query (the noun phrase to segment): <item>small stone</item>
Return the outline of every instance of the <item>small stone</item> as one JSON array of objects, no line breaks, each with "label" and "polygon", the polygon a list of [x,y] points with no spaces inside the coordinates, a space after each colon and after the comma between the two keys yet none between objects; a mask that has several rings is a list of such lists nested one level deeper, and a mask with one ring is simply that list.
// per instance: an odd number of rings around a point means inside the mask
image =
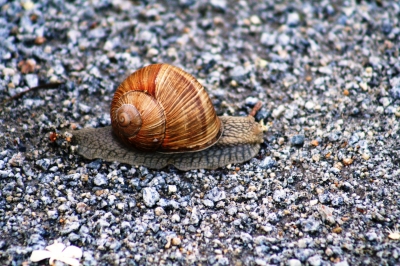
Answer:
[{"label": "small stone", "polygon": [[173,246],[177,246],[181,245],[181,239],[178,237],[176,237],[172,239],[171,242],[171,243]]},{"label": "small stone", "polygon": [[181,220],[179,215],[178,214],[174,214],[173,216],[172,214],[171,221],[175,223],[179,223],[180,221]]},{"label": "small stone", "polygon": [[239,65],[237,65],[230,71],[230,75],[233,79],[238,80],[240,80],[245,79],[248,72],[243,66]]},{"label": "small stone", "polygon": [[305,105],[305,108],[309,111],[314,111],[315,105],[316,104],[312,101],[307,101]]},{"label": "small stone", "polygon": [[290,37],[286,34],[283,33],[279,35],[278,38],[278,43],[283,46],[287,46],[290,42]]},{"label": "small stone", "polygon": [[330,257],[330,255],[331,257],[334,253],[332,249],[328,247],[325,251],[325,254]]},{"label": "small stone", "polygon": [[369,232],[365,234],[367,235],[366,236],[367,240],[372,242],[373,241],[377,240],[378,237],[376,233],[374,232]]},{"label": "small stone", "polygon": [[320,266],[322,264],[322,260],[320,255],[316,254],[318,255],[311,256],[313,257],[308,258],[307,262],[312,266]]},{"label": "small stone", "polygon": [[154,57],[158,55],[159,53],[159,51],[155,48],[150,48],[147,53],[146,56],[152,58],[150,57]]},{"label": "small stone", "polygon": [[214,207],[214,202],[208,199],[204,199],[206,200],[203,200],[203,205],[207,207],[212,208]]},{"label": "small stone", "polygon": [[334,224],[335,222],[335,218],[334,220],[333,213],[334,209],[324,205],[320,205],[318,208],[318,210],[320,214],[323,221],[326,221],[330,223],[330,224]]},{"label": "small stone", "polygon": [[259,167],[266,169],[270,169],[276,166],[276,161],[271,158],[273,157],[268,156],[266,157],[260,162]]},{"label": "small stone", "polygon": [[47,214],[49,218],[49,219],[53,219],[54,220],[58,218],[58,216],[59,216],[57,211],[55,210],[50,210],[46,212],[48,213]]},{"label": "small stone", "polygon": [[192,212],[190,218],[190,224],[198,224],[200,222],[201,216],[200,212],[197,209],[197,207],[194,207],[192,210]]},{"label": "small stone", "polygon": [[364,153],[363,152],[362,157],[364,160],[369,160],[370,158],[370,154],[366,153]]},{"label": "small stone", "polygon": [[253,238],[250,234],[242,232],[241,231],[240,237],[244,244],[245,242],[246,244],[252,242],[253,242]]},{"label": "small stone", "polygon": [[250,22],[255,25],[257,25],[261,24],[261,20],[258,16],[254,15],[250,17]]},{"label": "small stone", "polygon": [[226,194],[225,191],[222,191],[217,188],[219,187],[214,187],[213,189],[208,192],[205,196],[206,199],[209,199],[214,202],[219,202],[217,201],[224,200],[226,198]]},{"label": "small stone", "polygon": [[353,163],[353,159],[351,158],[343,158],[343,164],[347,166],[352,164]]},{"label": "small stone", "polygon": [[70,210],[70,207],[66,204],[63,204],[59,205],[57,209],[59,209],[57,210],[64,213]]},{"label": "small stone", "polygon": [[35,5],[32,1],[28,0],[29,1],[23,1],[22,4],[23,8],[28,11],[33,9]]},{"label": "small stone", "polygon": [[265,45],[267,46],[271,46],[275,45],[277,37],[276,33],[274,31],[273,33],[263,32],[261,36],[260,42]]},{"label": "small stone", "polygon": [[334,266],[349,266],[348,262],[346,261],[340,261],[342,262],[335,263]]},{"label": "small stone", "polygon": [[71,222],[66,224],[63,228],[64,229],[60,230],[61,235],[65,235],[70,233],[79,229],[80,225],[81,224],[77,221],[73,222]]},{"label": "small stone", "polygon": [[301,223],[302,227],[305,232],[312,232],[310,233],[317,232],[320,228],[320,222],[315,220],[311,218],[310,219],[304,220]]},{"label": "small stone", "polygon": [[292,27],[296,26],[298,25],[300,21],[300,17],[298,13],[294,12],[290,13],[288,13],[287,18],[287,24]]},{"label": "small stone", "polygon": [[11,68],[4,68],[2,71],[4,76],[14,76],[15,74],[15,70]]},{"label": "small stone", "polygon": [[304,141],[305,137],[304,135],[296,135],[291,138],[291,144],[298,147],[302,147],[304,145]]},{"label": "small stone", "polygon": [[39,166],[41,169],[46,171],[46,169],[47,171],[50,165],[50,159],[41,159],[35,162],[35,164]]},{"label": "small stone", "polygon": [[177,192],[177,188],[176,185],[168,185],[168,192],[169,194],[173,194]]},{"label": "small stone", "polygon": [[91,111],[91,107],[82,103],[78,103],[80,104],[78,106],[80,111],[85,114],[89,113]]},{"label": "small stone", "polygon": [[368,89],[368,84],[364,82],[360,82],[359,85],[362,89],[363,91],[367,91]]},{"label": "small stone", "polygon": [[281,189],[282,190],[275,190],[273,196],[273,200],[276,202],[284,202],[284,201],[286,198],[286,194],[285,190]]},{"label": "small stone", "polygon": [[329,135],[329,137],[328,137],[331,142],[335,142],[339,140],[341,136],[341,132],[337,131],[333,131],[335,132],[331,132]]},{"label": "small stone", "polygon": [[77,234],[75,233],[71,233],[68,235],[68,239],[72,242],[76,241],[80,239],[80,236]]},{"label": "small stone", "polygon": [[339,197],[341,196],[337,197],[334,197],[332,200],[332,205],[335,206],[339,206],[344,204],[344,202],[343,197]]},{"label": "small stone", "polygon": [[303,238],[304,239],[299,239],[298,243],[298,247],[301,248],[306,248],[307,247],[307,243],[305,239]]},{"label": "small stone", "polygon": [[30,73],[34,71],[36,67],[36,61],[32,59],[29,59],[25,61],[20,61],[18,64],[19,69],[20,67],[21,73],[25,74]]},{"label": "small stone", "polygon": [[334,233],[339,234],[344,230],[340,227],[339,226],[335,227],[332,231]]},{"label": "small stone", "polygon": [[45,43],[46,39],[45,37],[41,36],[37,36],[34,41],[35,44],[40,45],[44,43]]},{"label": "small stone", "polygon": [[400,99],[400,77],[395,77],[390,80],[390,84],[392,87],[389,91],[389,95],[394,99]]},{"label": "small stone", "polygon": [[227,6],[227,1],[225,0],[210,0],[210,4],[215,8],[220,9],[222,11],[226,10]]},{"label": "small stone", "polygon": [[231,206],[227,207],[227,210],[226,210],[228,214],[232,216],[237,213],[238,210],[236,206]]},{"label": "small stone", "polygon": [[272,117],[274,118],[278,118],[284,113],[286,109],[284,105],[280,105],[280,106],[277,107],[279,108],[275,108],[272,113]]},{"label": "small stone", "polygon": [[142,190],[144,192],[142,193],[144,204],[148,207],[152,207],[157,203],[160,198],[160,196],[155,187],[147,187]]},{"label": "small stone", "polygon": [[76,206],[76,211],[79,213],[83,213],[87,211],[89,209],[88,205],[83,202],[78,202]]},{"label": "small stone", "polygon": [[295,259],[291,259],[288,261],[288,265],[291,266],[300,266],[302,265],[300,260]]},{"label": "small stone", "polygon": [[315,253],[312,249],[306,248],[304,249],[299,249],[295,250],[295,253],[296,259],[297,257],[300,261],[305,262],[309,257]]},{"label": "small stone", "polygon": [[93,183],[97,186],[101,186],[106,185],[108,184],[108,180],[106,176],[104,174],[98,173],[95,177],[93,181]]},{"label": "small stone", "polygon": [[245,100],[245,104],[249,106],[253,106],[257,104],[256,103],[260,100],[258,98],[254,97],[247,97]]},{"label": "small stone", "polygon": [[158,216],[166,214],[165,213],[164,209],[162,207],[159,207],[155,208],[155,215]]},{"label": "small stone", "polygon": [[312,157],[313,161],[318,162],[320,161],[320,154],[316,154],[312,155]]},{"label": "small stone", "polygon": [[94,169],[96,170],[100,169],[102,162],[102,160],[100,159],[96,159],[98,160],[95,160],[89,163],[89,165],[88,163],[86,167],[90,169]]},{"label": "small stone", "polygon": [[[9,163],[11,166],[18,167],[22,166],[24,162],[25,158],[23,155],[24,154],[19,152],[15,154],[14,154],[10,160],[9,159]],[[48,165],[46,169],[44,169],[38,164],[37,164],[39,162],[39,163],[42,164],[42,163],[44,164],[43,166],[45,167],[47,165],[46,162],[40,162],[40,160],[36,162],[37,166],[38,165],[44,170],[47,170],[48,167]],[[50,161],[47,163],[50,164]],[[48,160],[47,158],[46,160]]]}]

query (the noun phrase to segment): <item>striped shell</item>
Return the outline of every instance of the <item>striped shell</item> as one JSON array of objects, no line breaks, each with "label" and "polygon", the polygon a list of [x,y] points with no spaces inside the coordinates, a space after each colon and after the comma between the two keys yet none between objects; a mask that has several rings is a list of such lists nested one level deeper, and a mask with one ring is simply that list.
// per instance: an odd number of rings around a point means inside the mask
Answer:
[{"label": "striped shell", "polygon": [[111,116],[113,131],[122,141],[140,150],[148,151],[173,152],[200,151],[216,143],[222,134],[222,128],[220,120],[217,116],[211,101],[202,85],[192,76],[181,69],[167,64],[153,64],[140,69],[133,73],[121,83],[114,95],[111,107]]}]

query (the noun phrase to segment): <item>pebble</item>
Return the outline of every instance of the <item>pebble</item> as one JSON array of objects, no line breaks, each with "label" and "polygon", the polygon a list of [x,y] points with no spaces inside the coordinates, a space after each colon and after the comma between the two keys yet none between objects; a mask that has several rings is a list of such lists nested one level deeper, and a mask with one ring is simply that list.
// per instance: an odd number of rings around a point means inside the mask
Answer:
[{"label": "pebble", "polygon": [[208,199],[204,199],[206,200],[203,200],[203,205],[207,207],[213,208],[214,206],[214,202]]},{"label": "pebble", "polygon": [[329,139],[329,141],[334,142],[338,141],[340,138],[342,134],[342,133],[338,131],[333,131],[335,132],[330,133],[328,137]]},{"label": "pebble", "polygon": [[45,171],[49,169],[51,161],[50,163],[50,159],[39,159],[41,160],[37,160],[35,164],[39,166],[41,169]]},{"label": "pebble", "polygon": [[271,158],[273,157],[267,156],[260,162],[259,166],[260,166],[261,168],[270,169],[276,166],[276,161]]},{"label": "pebble", "polygon": [[288,261],[288,265],[291,266],[301,266],[302,264],[300,260],[295,259],[291,259]]},{"label": "pebble", "polygon": [[304,145],[304,141],[305,137],[304,135],[296,135],[291,138],[291,144],[298,147],[302,147]]},{"label": "pebble", "polygon": [[316,104],[312,101],[307,101],[305,105],[305,108],[309,111],[314,111],[315,106]]},{"label": "pebble", "polygon": [[261,43],[267,46],[271,46],[275,45],[277,37],[276,33],[273,33],[263,32],[261,36],[260,41]]},{"label": "pebble", "polygon": [[223,11],[227,8],[227,1],[225,0],[210,0],[210,4],[215,8],[219,9]]},{"label": "pebble", "polygon": [[159,207],[155,208],[155,215],[158,216],[166,214],[165,213],[164,209],[162,207]]},{"label": "pebble", "polygon": [[179,223],[180,221],[181,220],[179,215],[178,214],[174,214],[173,216],[172,214],[171,221],[175,223]]},{"label": "pebble", "polygon": [[245,104],[249,106],[253,106],[257,104],[256,103],[260,100],[258,98],[254,97],[247,97],[245,100]]},{"label": "pebble", "polygon": [[94,177],[93,181],[94,185],[99,186],[103,186],[108,184],[108,180],[106,176],[103,174],[99,173]]},{"label": "pebble", "polygon": [[35,74],[27,74],[26,76],[25,74],[25,79],[28,86],[31,88],[38,86],[38,76]]},{"label": "pebble", "polygon": [[310,219],[301,221],[301,223],[302,227],[305,232],[311,232],[309,233],[317,232],[319,230],[320,226],[320,222],[315,220],[311,218]]},{"label": "pebble", "polygon": [[389,95],[394,99],[400,99],[400,79],[399,77],[395,77],[390,80],[390,85],[391,83],[392,88],[389,89]]},{"label": "pebble", "polygon": [[237,65],[230,71],[230,76],[234,79],[239,81],[245,79],[248,72],[243,66]]},{"label": "pebble", "polygon": [[177,188],[176,185],[168,185],[168,192],[169,194],[173,194],[177,192]]},{"label": "pebble", "polygon": [[272,117],[274,118],[278,118],[285,112],[286,108],[282,105],[280,105],[280,106],[272,111]]},{"label": "pebble", "polygon": [[2,71],[4,76],[14,76],[15,74],[15,70],[11,68],[3,68],[3,69]]},{"label": "pebble", "polygon": [[91,107],[87,105],[80,103],[79,102],[79,106],[78,104],[80,111],[85,114],[92,112],[91,111]]},{"label": "pebble", "polygon": [[160,198],[160,196],[156,189],[153,187],[145,187],[147,188],[143,188],[142,192],[143,200],[144,204],[148,207],[152,207],[157,203]]},{"label": "pebble", "polygon": [[292,27],[298,26],[298,25],[300,21],[300,17],[298,13],[296,12],[291,12],[293,13],[288,13],[287,16],[287,24]]},{"label": "pebble", "polygon": [[80,223],[76,221],[75,222],[71,222],[66,224],[60,231],[61,234],[64,235],[68,234],[79,229],[80,225]]},{"label": "pebble", "polygon": [[102,162],[102,160],[100,159],[96,159],[98,160],[95,160],[86,165],[86,167],[90,169],[94,169],[96,170],[100,169]]},{"label": "pebble", "polygon": [[210,200],[214,202],[217,202],[226,199],[226,195],[225,191],[221,191],[216,187],[211,190],[205,195],[205,198]]},{"label": "pebble", "polygon": [[346,261],[342,261],[337,263],[333,264],[336,266],[349,266],[348,262]]},{"label": "pebble", "polygon": [[320,255],[313,255],[315,256],[310,256],[312,257],[308,258],[307,262],[312,266],[320,266],[322,264],[322,260]]},{"label": "pebble", "polygon": [[174,246],[180,246],[181,244],[181,239],[178,237],[176,237],[171,240],[171,244]]},{"label": "pebble", "polygon": [[286,198],[286,191],[282,189],[280,190],[278,190],[274,191],[273,198],[275,202],[284,202]]}]

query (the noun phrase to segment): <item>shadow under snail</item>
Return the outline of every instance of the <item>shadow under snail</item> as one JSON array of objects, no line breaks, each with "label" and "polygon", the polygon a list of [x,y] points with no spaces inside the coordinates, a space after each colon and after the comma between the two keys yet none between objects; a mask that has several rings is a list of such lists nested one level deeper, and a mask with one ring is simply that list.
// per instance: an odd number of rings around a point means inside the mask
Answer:
[{"label": "shadow under snail", "polygon": [[254,117],[250,115],[246,117],[217,116],[210,99],[202,85],[192,76],[181,69],[167,64],[154,64],[142,68],[133,73],[120,84],[115,93],[112,101],[110,113],[112,126],[100,128],[87,128],[72,132],[71,144],[77,153],[88,159],[100,158],[106,161],[116,161],[133,165],[141,165],[155,169],[161,169],[170,164],[181,170],[202,169],[214,169],[233,163],[241,163],[249,160],[257,154],[263,141],[263,132],[265,128],[262,124],[255,122]]}]

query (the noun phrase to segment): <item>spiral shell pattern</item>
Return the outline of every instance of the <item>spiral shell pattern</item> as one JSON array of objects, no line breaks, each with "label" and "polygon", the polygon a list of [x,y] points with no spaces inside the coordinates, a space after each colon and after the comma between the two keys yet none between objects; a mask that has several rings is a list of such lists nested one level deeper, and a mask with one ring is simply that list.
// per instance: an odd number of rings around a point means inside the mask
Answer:
[{"label": "spiral shell pattern", "polygon": [[203,86],[192,76],[181,69],[167,64],[153,64],[140,69],[132,74],[122,82],[115,93],[111,106],[111,116],[113,131],[122,141],[138,149],[147,151],[176,152],[197,151],[205,149],[217,142],[222,134],[221,120],[216,115],[214,108]]}]

